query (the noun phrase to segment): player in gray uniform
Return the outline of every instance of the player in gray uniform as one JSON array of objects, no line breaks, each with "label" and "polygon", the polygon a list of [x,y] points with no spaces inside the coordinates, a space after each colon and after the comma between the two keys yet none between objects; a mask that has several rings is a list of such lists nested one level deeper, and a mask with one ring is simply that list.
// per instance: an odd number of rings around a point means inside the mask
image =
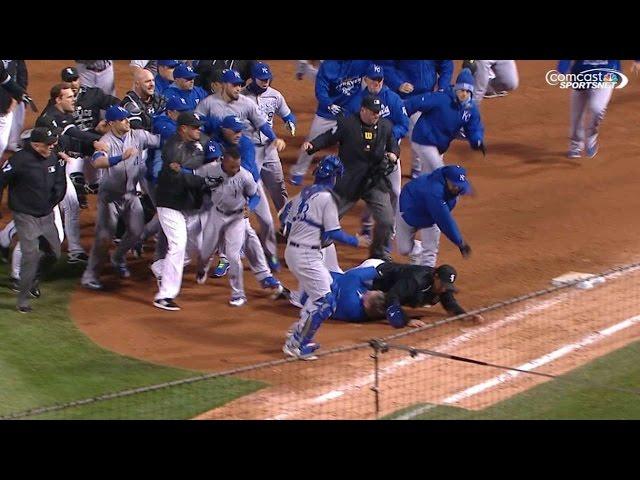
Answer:
[{"label": "player in gray uniform", "polygon": [[220,241],[224,238],[226,255],[230,263],[229,280],[231,286],[232,294],[229,305],[239,307],[245,305],[247,301],[244,289],[242,261],[240,251],[245,240],[245,220],[244,209],[246,204],[251,209],[255,208],[257,196],[257,185],[250,172],[240,166],[240,153],[236,147],[226,147],[222,163],[214,162],[204,165],[195,171],[196,175],[211,177],[217,181],[211,188],[210,206],[206,220],[202,222],[203,228],[202,248],[198,264],[198,271],[203,271],[208,263],[209,258]]},{"label": "player in gray uniform", "polygon": [[515,90],[518,86],[519,82],[519,78],[515,60],[465,60],[463,63],[463,68],[470,68],[474,75],[474,102],[478,104],[485,98],[493,98],[507,95],[509,91]]},{"label": "player in gray uniform", "polygon": [[291,330],[283,347],[283,352],[288,356],[305,360],[313,360],[317,358],[313,354],[321,345],[311,341],[322,322],[331,317],[336,307],[336,300],[331,290],[332,278],[322,258],[321,249],[330,241],[337,241],[356,247],[368,246],[368,241],[363,237],[349,235],[341,230],[338,215],[337,203],[332,189],[338,177],[342,175],[344,167],[338,156],[332,155],[322,159],[315,172],[315,185],[304,188],[298,197],[287,205],[288,209],[283,213],[285,234],[288,241],[285,251],[285,256],[288,266],[299,282],[300,291],[306,292],[308,297],[300,313],[300,318]]},{"label": "player in gray uniform", "polygon": [[143,129],[131,130],[129,123],[129,112],[121,107],[115,105],[106,110],[105,118],[111,130],[100,139],[108,145],[107,151],[97,151],[92,157],[92,163],[95,168],[101,168],[106,170],[101,179],[97,203],[96,230],[94,244],[91,251],[88,265],[80,281],[85,288],[99,290],[104,287],[99,280],[100,273],[116,228],[117,219],[122,215],[126,225],[126,232],[110,260],[121,278],[128,278],[130,274],[125,261],[125,255],[136,243],[144,227],[144,216],[142,206],[136,191],[136,186],[143,172],[143,165],[138,154],[145,149],[159,147],[160,136],[152,134]]},{"label": "player in gray uniform", "polygon": [[75,60],[77,69],[80,76],[80,83],[89,87],[93,87],[100,88],[105,94],[113,96],[116,94],[114,77],[113,60]]}]

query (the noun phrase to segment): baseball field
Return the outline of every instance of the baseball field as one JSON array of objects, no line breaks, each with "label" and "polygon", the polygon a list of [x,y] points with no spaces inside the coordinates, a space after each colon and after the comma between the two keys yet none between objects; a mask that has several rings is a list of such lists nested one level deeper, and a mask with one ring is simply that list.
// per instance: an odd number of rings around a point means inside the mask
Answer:
[{"label": "baseball field", "polygon": [[[226,278],[195,284],[195,272],[187,267],[180,297],[181,312],[160,311],[151,305],[156,284],[148,267],[151,245],[142,259],[130,258],[132,277],[123,281],[106,268],[104,292],[87,291],[78,285],[82,267],[61,260],[42,287],[42,298],[33,301],[34,313],[24,316],[15,311],[15,294],[8,289],[8,266],[0,265],[0,330],[0,417],[27,410],[85,400],[49,411],[29,413],[25,418],[517,418],[640,418],[640,301],[640,279],[634,266],[606,277],[605,283],[586,290],[569,287],[487,309],[482,325],[453,320],[387,342],[392,347],[374,362],[368,340],[397,334],[385,321],[357,325],[328,320],[316,337],[328,353],[315,362],[284,361],[251,370],[249,365],[283,360],[281,349],[286,331],[299,312],[284,301],[272,301],[246,269],[247,305],[239,309],[228,306],[229,287]],[[439,262],[453,264],[458,271],[459,302],[468,310],[478,309],[549,287],[551,279],[570,271],[596,273],[640,261],[640,225],[636,212],[640,209],[637,116],[640,93],[638,78],[631,75],[627,87],[615,91],[601,128],[600,151],[595,158],[568,159],[569,92],[546,84],[545,73],[555,67],[555,61],[517,60],[521,86],[506,97],[484,100],[481,110],[486,132],[487,157],[471,150],[465,142],[455,142],[445,156],[445,163],[465,165],[477,195],[463,200],[454,212],[462,232],[473,248],[473,256],[465,261],[447,239],[442,240]],[[316,109],[312,82],[296,80],[294,61],[268,61],[274,73],[274,87],[281,90],[298,119],[298,135],[292,139],[277,121],[275,131],[288,142],[281,157],[286,171],[296,158]],[[62,68],[73,64],[72,60],[28,61],[31,95],[42,108]],[[96,197],[90,196],[90,208],[81,212],[83,244],[88,252],[92,245]],[[116,62],[117,95],[121,97],[133,84],[126,60]],[[343,270],[358,264],[365,258],[359,250],[337,247]],[[444,320],[446,313],[439,306],[410,312],[430,324]],[[341,221],[344,229],[352,233],[359,229],[360,204]],[[409,346],[431,352],[444,352],[466,359],[439,358],[427,353],[411,355],[397,347]],[[403,173],[409,174],[409,144],[402,143]],[[285,285],[295,287],[295,280],[286,268],[278,275]],[[11,218],[3,196],[1,227]],[[35,123],[34,113],[28,112],[25,129]],[[292,196],[300,187],[289,187]]]}]

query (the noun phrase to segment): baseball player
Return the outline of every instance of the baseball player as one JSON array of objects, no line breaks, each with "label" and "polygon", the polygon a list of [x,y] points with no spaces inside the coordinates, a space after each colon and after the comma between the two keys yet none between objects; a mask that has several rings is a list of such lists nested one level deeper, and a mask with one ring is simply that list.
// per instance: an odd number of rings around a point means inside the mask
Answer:
[{"label": "baseball player", "polygon": [[81,281],[83,287],[94,290],[102,290],[103,286],[99,279],[100,273],[115,231],[117,218],[123,216],[126,227],[126,233],[110,260],[121,278],[129,278],[130,274],[124,256],[135,244],[139,238],[144,226],[144,216],[141,203],[136,191],[136,186],[142,176],[143,166],[138,154],[146,148],[154,148],[159,146],[160,137],[142,129],[132,130],[129,124],[129,112],[121,107],[115,105],[106,110],[105,117],[110,131],[100,139],[106,146],[105,150],[98,150],[92,157],[92,163],[95,168],[106,169],[100,183],[97,206],[95,240],[91,251],[88,265],[83,274]]},{"label": "baseball player", "polygon": [[515,60],[463,60],[463,68],[468,68],[472,71],[475,80],[474,101],[478,106],[484,98],[493,98],[505,96],[511,91],[517,89],[519,82],[519,77]]},{"label": "baseball player", "polygon": [[400,206],[396,220],[396,240],[398,251],[401,255],[409,255],[414,247],[415,234],[420,231],[422,239],[422,251],[420,261],[421,266],[435,267],[441,230],[459,248],[463,257],[467,258],[471,252],[471,248],[463,238],[451,213],[455,207],[459,196],[471,193],[472,189],[467,179],[466,170],[462,167],[455,165],[448,165],[437,169],[427,175],[421,175],[407,183],[402,189],[400,197]]},{"label": "baseball player", "polygon": [[[583,156],[590,158],[595,157],[598,151],[598,129],[604,118],[608,104],[613,92],[613,88],[573,88],[571,94],[570,119],[570,142],[568,154],[568,158],[579,158]],[[606,70],[620,71],[621,65],[620,60],[560,60],[557,67],[558,71],[563,74],[570,73],[576,75],[586,72],[607,74]]]},{"label": "baseball player", "polygon": [[0,85],[1,89],[0,98],[0,158],[1,158],[8,144],[13,120],[13,113],[19,102],[25,101],[32,102],[22,87],[7,73],[3,62],[0,62]]},{"label": "baseball player", "polygon": [[175,68],[180,64],[179,60],[157,60],[157,69],[158,71],[155,77],[155,91],[160,95],[166,96],[165,91],[174,81],[173,73]]},{"label": "baseball player", "polygon": [[[312,122],[309,133],[305,141],[310,141],[322,133],[335,127],[337,123],[337,117],[343,114],[346,106],[353,96],[360,91],[363,77],[370,63],[370,60],[325,60],[320,66],[315,82],[315,93],[318,104],[315,117]],[[305,174],[314,158],[301,148],[296,164],[291,169],[290,183],[301,186]]]},{"label": "baseball player", "polygon": [[[23,129],[26,111],[26,103],[21,100],[13,111],[13,118],[8,141],[8,150],[15,152],[19,149],[21,142],[21,135]],[[15,79],[16,83],[26,91],[28,84],[28,73],[25,60],[1,60],[8,74]],[[8,94],[0,89],[0,96]]]},{"label": "baseball player", "polygon": [[[412,99],[434,91],[437,87],[437,91],[444,91],[450,85],[454,67],[453,61],[449,60],[389,60],[380,62],[385,67],[386,83],[392,90],[397,92],[404,101]],[[417,156],[416,152],[412,152],[412,179],[421,173],[421,159]],[[419,117],[419,113],[409,113],[410,121],[408,133],[408,137],[412,138],[413,130]]]},{"label": "baseball player", "polygon": [[115,88],[113,60],[75,60],[77,69],[80,76],[80,81],[82,85],[99,88],[107,95],[115,96]]},{"label": "baseball player", "polygon": [[244,286],[242,266],[240,251],[245,239],[246,224],[244,212],[245,205],[252,211],[260,198],[257,195],[257,185],[251,173],[241,166],[240,151],[235,147],[231,146],[224,149],[224,156],[221,163],[213,162],[205,165],[195,172],[199,175],[205,175],[214,178],[217,183],[211,187],[211,200],[208,216],[203,223],[202,246],[198,266],[198,271],[203,273],[214,249],[218,246],[219,242],[224,241],[226,255],[230,264],[229,278],[232,294],[229,304],[236,307],[244,306],[247,302]]},{"label": "baseball player", "polygon": [[199,76],[196,80],[196,85],[200,86],[209,94],[219,92],[222,86],[222,76],[228,70],[234,70],[239,74],[243,81],[243,87],[251,76],[252,69],[256,62],[255,60],[196,60],[194,64],[194,69]]},{"label": "baseball player", "polygon": [[208,94],[200,87],[194,86],[194,80],[197,76],[192,67],[186,65],[181,63],[173,71],[174,83],[164,90],[164,95],[168,101],[173,95],[182,98],[186,101],[191,111],[195,110],[198,105]]},{"label": "baseball player", "polygon": [[285,255],[288,267],[297,278],[301,290],[307,293],[308,297],[301,311],[300,318],[287,337],[283,350],[287,356],[307,360],[317,359],[313,354],[321,345],[311,342],[317,330],[324,321],[332,316],[336,307],[335,298],[331,290],[331,276],[322,258],[321,249],[328,241],[336,241],[355,247],[367,247],[369,242],[363,237],[349,235],[341,230],[338,215],[337,204],[332,189],[337,179],[345,169],[338,156],[332,155],[323,158],[316,169],[314,185],[305,188],[292,200],[285,222],[284,230],[287,237],[287,245]]},{"label": "baseball player", "polygon": [[297,80],[302,80],[303,78],[307,78],[311,81],[315,82],[319,67],[323,60],[296,60],[296,71],[295,75]]},{"label": "baseball player", "polygon": [[134,74],[134,83],[132,91],[127,92],[120,105],[130,112],[129,122],[132,129],[137,129],[141,128],[151,132],[153,128],[153,118],[157,115],[161,114],[166,108],[166,99],[155,91],[155,82],[153,74],[149,70],[141,69]]}]

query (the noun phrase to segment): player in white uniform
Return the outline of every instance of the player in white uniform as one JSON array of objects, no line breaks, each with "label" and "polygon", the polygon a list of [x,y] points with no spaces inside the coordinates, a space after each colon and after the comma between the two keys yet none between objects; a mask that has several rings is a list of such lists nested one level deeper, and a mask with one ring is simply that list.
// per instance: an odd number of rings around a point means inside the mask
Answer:
[{"label": "player in white uniform", "polygon": [[515,60],[464,60],[463,68],[470,68],[474,75],[474,95],[473,99],[476,104],[480,104],[484,98],[492,98],[505,96],[511,91],[515,90],[519,84],[519,78]]},{"label": "player in white uniform", "polygon": [[368,240],[363,237],[349,235],[342,231],[339,222],[337,204],[332,190],[337,178],[343,174],[344,167],[338,156],[332,155],[324,158],[316,169],[314,185],[307,187],[287,205],[284,215],[285,221],[284,230],[288,240],[284,255],[288,266],[299,281],[299,290],[308,293],[308,298],[301,311],[300,318],[289,332],[282,351],[288,356],[305,360],[313,360],[317,358],[312,354],[321,346],[311,341],[322,322],[331,317],[336,307],[336,301],[331,291],[332,278],[323,260],[321,249],[330,239],[356,247],[368,247]]}]

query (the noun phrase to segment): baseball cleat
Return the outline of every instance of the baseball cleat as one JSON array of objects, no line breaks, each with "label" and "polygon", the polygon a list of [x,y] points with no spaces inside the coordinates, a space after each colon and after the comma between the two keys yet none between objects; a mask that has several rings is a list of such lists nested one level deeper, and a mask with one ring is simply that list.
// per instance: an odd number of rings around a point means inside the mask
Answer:
[{"label": "baseball cleat", "polygon": [[270,276],[265,278],[260,282],[262,288],[276,289],[282,286],[279,280],[272,276]]},{"label": "baseball cleat", "polygon": [[220,278],[226,275],[230,267],[230,265],[226,258],[220,258],[220,259],[216,267],[213,272],[209,275],[213,278]]},{"label": "baseball cleat", "polygon": [[229,301],[229,305],[236,307],[240,307],[245,305],[247,303],[247,299],[244,297],[236,297],[238,298],[233,298]]},{"label": "baseball cleat", "polygon": [[18,293],[20,291],[19,280],[20,279],[13,277],[11,277],[9,278],[10,284],[9,288],[14,292]]},{"label": "baseball cleat", "polygon": [[567,155],[569,159],[570,158],[581,158],[582,156],[582,151],[579,149],[570,149]]},{"label": "baseball cleat", "polygon": [[89,258],[87,254],[84,252],[70,252],[67,256],[67,263],[70,264],[84,263],[88,263]]},{"label": "baseball cleat", "polygon": [[273,293],[270,297],[273,300],[277,300],[282,299],[289,300],[291,294],[290,290],[285,287],[281,285],[281,289]]},{"label": "baseball cleat", "polygon": [[279,272],[281,269],[281,265],[277,256],[276,255],[272,255],[267,258],[268,264],[270,269],[275,272]]},{"label": "baseball cleat", "polygon": [[199,270],[196,274],[196,280],[197,284],[202,285],[206,283],[207,279],[207,271],[205,270]]},{"label": "baseball cleat", "polygon": [[585,152],[587,157],[592,158],[596,156],[598,152],[598,144],[596,143],[591,147],[587,147]]},{"label": "baseball cleat", "polygon": [[96,280],[91,280],[93,281],[83,282],[80,284],[85,288],[92,290],[102,290],[104,287],[102,283]]},{"label": "baseball cleat", "polygon": [[120,278],[130,278],[131,274],[125,262],[122,263],[113,263],[113,265],[117,272]]},{"label": "baseball cleat", "polygon": [[289,179],[289,183],[296,186],[301,186],[303,183],[303,175],[291,175],[291,176]]},{"label": "baseball cleat", "polygon": [[283,347],[283,351],[287,356],[301,360],[310,361],[316,360],[319,358],[312,354],[321,346],[316,343],[310,343],[299,348],[291,347],[286,344]]},{"label": "baseball cleat", "polygon": [[21,306],[17,306],[17,311],[21,313],[28,313],[32,312],[32,307],[29,305],[19,305]]},{"label": "baseball cleat", "polygon": [[30,289],[29,294],[34,298],[40,298],[41,294],[41,292],[38,286],[34,286]]},{"label": "baseball cleat", "polygon": [[170,311],[177,311],[181,309],[171,298],[166,298],[162,299],[157,299],[153,301],[153,305],[157,307],[158,308]]}]

